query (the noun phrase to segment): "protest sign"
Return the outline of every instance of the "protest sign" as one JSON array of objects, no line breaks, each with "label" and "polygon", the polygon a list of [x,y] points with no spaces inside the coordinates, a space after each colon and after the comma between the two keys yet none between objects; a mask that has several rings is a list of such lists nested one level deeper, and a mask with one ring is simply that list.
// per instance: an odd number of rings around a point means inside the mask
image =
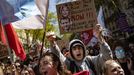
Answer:
[{"label": "protest sign", "polygon": [[93,36],[93,30],[91,29],[89,30],[88,30],[80,32],[80,37],[84,44],[87,45],[89,43]]},{"label": "protest sign", "polygon": [[65,33],[74,32],[78,32],[87,30],[92,29],[92,28],[97,22],[96,11],[95,7],[94,0],[77,0],[79,1],[69,2],[65,3],[56,5],[58,18],[59,25],[60,31],[61,34]]}]

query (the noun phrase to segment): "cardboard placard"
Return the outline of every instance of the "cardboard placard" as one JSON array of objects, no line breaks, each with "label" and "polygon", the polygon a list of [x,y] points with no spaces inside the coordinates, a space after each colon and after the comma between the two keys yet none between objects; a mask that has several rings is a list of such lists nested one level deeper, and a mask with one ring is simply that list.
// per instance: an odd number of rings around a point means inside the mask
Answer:
[{"label": "cardboard placard", "polygon": [[95,7],[94,0],[77,0],[79,1],[70,2],[56,5],[58,18],[59,25],[60,31],[61,34],[65,33],[74,32],[78,32],[88,30],[92,28],[97,22],[96,10]]}]

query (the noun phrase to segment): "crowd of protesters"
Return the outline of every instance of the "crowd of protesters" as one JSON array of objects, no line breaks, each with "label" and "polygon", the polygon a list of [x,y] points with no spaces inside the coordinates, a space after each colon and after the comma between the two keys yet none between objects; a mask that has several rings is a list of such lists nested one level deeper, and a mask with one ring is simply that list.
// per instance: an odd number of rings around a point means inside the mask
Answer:
[{"label": "crowd of protesters", "polygon": [[70,41],[69,46],[70,47],[64,47],[61,51],[60,49],[56,42],[55,38],[56,38],[54,34],[52,35],[47,36],[47,40],[49,40],[51,46],[50,47],[50,48],[42,52],[42,56],[39,55],[39,54],[36,56],[30,56],[24,61],[23,62],[18,59],[13,63],[9,61],[5,63],[4,64],[1,60],[0,65],[0,75],[134,75],[134,43],[130,42],[128,42],[124,39],[113,39],[111,38],[106,40],[102,35],[101,33],[102,29],[98,23],[94,28],[95,36],[98,40],[98,43],[93,47],[89,46],[87,48],[82,41],[78,39],[74,39]]}]

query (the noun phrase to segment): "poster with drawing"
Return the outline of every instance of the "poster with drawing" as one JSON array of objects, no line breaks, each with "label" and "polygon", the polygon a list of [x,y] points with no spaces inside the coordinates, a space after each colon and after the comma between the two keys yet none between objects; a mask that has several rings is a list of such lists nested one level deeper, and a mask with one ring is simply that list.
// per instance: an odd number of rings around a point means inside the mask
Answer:
[{"label": "poster with drawing", "polygon": [[89,29],[91,30],[88,30],[80,32],[80,38],[86,46],[88,43],[89,43],[93,36],[93,29]]},{"label": "poster with drawing", "polygon": [[92,28],[97,22],[96,11],[95,7],[94,0],[78,0],[80,1],[76,1],[64,3],[56,5],[58,20],[60,32],[61,34],[73,32],[78,32],[87,30],[92,29]]}]

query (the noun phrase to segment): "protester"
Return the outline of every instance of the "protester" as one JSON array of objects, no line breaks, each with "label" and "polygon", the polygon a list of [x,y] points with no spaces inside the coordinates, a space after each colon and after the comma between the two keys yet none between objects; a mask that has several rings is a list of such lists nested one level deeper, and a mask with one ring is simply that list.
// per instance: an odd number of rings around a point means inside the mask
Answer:
[{"label": "protester", "polygon": [[58,56],[51,52],[46,52],[41,58],[39,68],[41,75],[70,75],[66,73],[63,65],[60,60]]},{"label": "protester", "polygon": [[103,70],[104,75],[125,75],[124,71],[120,65],[119,63],[114,60],[108,60],[104,63]]},{"label": "protester", "polygon": [[69,58],[70,56],[69,50],[68,49],[64,47],[65,48],[62,48],[61,52],[65,57]]},{"label": "protester", "polygon": [[20,69],[22,69],[20,74],[23,75],[29,75],[29,72],[27,70],[27,66],[26,65],[22,65],[24,66]]},{"label": "protester", "polygon": [[27,70],[29,73],[29,75],[35,75],[35,74],[32,68],[28,67]]},{"label": "protester", "polygon": [[[55,50],[53,50],[53,52],[58,54],[59,55],[61,60],[65,63],[66,63],[67,66],[69,70],[73,73],[75,73],[81,71],[86,71],[84,70],[90,71],[91,75],[101,75],[102,69],[101,71],[102,65],[106,60],[112,59],[112,53],[110,48],[103,38],[101,34],[102,29],[99,24],[97,24],[94,30],[96,32],[96,36],[98,39],[100,43],[100,48],[101,50],[99,55],[97,56],[92,56],[94,57],[88,56],[86,56],[85,51],[86,51],[85,46],[81,40],[77,39],[72,40],[69,44],[69,48],[71,57],[71,59],[69,60],[64,57],[60,51],[59,47],[57,46],[56,42],[55,42],[53,37],[49,37],[48,39],[52,45],[53,48],[55,48]],[[57,49],[57,53],[56,51]]]},{"label": "protester", "polygon": [[127,54],[129,49],[127,45],[128,45],[126,41],[125,40],[126,39],[121,40],[116,40],[114,43],[115,47],[114,45],[113,51],[114,49],[114,53],[116,57],[115,61],[116,59],[118,61],[125,72],[125,75],[130,75],[130,70],[128,69],[127,62]]}]

